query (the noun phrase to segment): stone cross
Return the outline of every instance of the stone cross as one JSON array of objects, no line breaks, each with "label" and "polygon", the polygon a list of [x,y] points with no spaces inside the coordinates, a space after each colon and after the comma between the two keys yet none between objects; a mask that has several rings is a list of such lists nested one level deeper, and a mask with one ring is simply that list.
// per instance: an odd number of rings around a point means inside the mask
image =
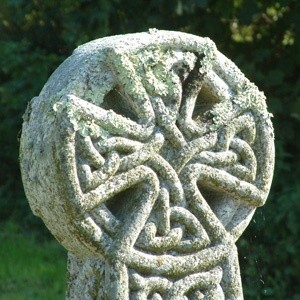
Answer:
[{"label": "stone cross", "polygon": [[38,97],[32,99],[24,116],[20,152],[21,170],[26,194],[34,214],[40,217],[55,237],[68,251],[68,284],[67,299],[101,300],[192,299],[243,299],[237,251],[235,243],[250,222],[256,208],[264,204],[270,188],[274,163],[273,131],[263,94],[241,72],[232,62],[219,52],[211,40],[184,33],[152,29],[148,32],[108,37],[92,41],[79,47],[52,75]]}]

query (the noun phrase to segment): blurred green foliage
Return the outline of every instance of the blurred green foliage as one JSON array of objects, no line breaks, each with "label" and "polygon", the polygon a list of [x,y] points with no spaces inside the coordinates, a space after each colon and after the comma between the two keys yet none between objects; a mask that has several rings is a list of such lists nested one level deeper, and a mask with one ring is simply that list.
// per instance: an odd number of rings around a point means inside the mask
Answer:
[{"label": "blurred green foliage", "polygon": [[0,176],[0,216],[1,220],[13,217],[30,229],[43,230],[31,215],[23,193],[18,164],[18,134],[21,128],[21,117],[29,100],[37,95],[51,73],[69,55],[75,47],[87,41],[109,35],[144,31],[150,28],[184,31],[202,36],[207,36],[214,40],[219,50],[232,59],[241,69],[267,95],[269,110],[274,114],[277,160],[274,180],[270,196],[266,205],[258,210],[253,221],[239,242],[245,299],[300,299],[300,288],[298,276],[300,271],[300,200],[300,145],[298,137],[300,126],[300,47],[300,0],[234,0],[230,1],[214,0],[64,0],[57,1],[41,0],[0,0],[0,135],[1,139],[0,156],[1,161]]},{"label": "blurred green foliage", "polygon": [[18,224],[11,221],[7,221],[1,224],[0,240],[1,244],[0,251],[1,262],[0,267],[0,296],[1,300],[56,300],[64,299],[66,292],[66,268],[67,262],[66,251],[56,241],[38,238],[31,234],[25,234]]}]

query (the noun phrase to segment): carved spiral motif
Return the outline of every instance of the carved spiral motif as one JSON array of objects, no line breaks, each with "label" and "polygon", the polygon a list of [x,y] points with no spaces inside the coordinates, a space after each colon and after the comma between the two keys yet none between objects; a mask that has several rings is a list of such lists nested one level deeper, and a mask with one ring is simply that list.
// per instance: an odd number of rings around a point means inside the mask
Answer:
[{"label": "carved spiral motif", "polygon": [[[128,278],[130,299],[229,299],[229,294],[240,298],[241,291],[235,292],[230,291],[231,285],[240,286],[234,243],[242,233],[252,216],[256,207],[262,205],[266,199],[269,189],[273,165],[273,150],[272,133],[263,95],[242,74],[234,65],[217,51],[210,40],[163,32],[149,34],[149,41],[138,43],[142,36],[133,35],[133,43],[129,47],[122,38],[99,48],[102,52],[102,71],[105,75],[100,83],[88,72],[84,75],[86,85],[91,84],[90,88],[77,93],[72,86],[51,101],[46,115],[51,128],[57,128],[60,133],[55,140],[50,136],[53,162],[61,180],[69,185],[54,193],[65,192],[59,198],[65,198],[62,212],[58,212],[58,220],[66,213],[73,228],[67,234],[51,223],[46,214],[35,199],[31,204],[36,213],[41,215],[52,231],[68,249],[80,256],[86,250],[111,262],[118,259],[124,267],[109,267],[123,278]],[[42,139],[46,140],[47,134],[44,127],[41,131]],[[48,92],[46,87],[40,97],[46,97]],[[97,89],[102,91],[102,96],[94,94]],[[77,53],[87,53],[84,47]],[[72,234],[77,242],[69,241]],[[58,79],[54,73],[53,83]],[[42,100],[36,106],[42,107]]]}]

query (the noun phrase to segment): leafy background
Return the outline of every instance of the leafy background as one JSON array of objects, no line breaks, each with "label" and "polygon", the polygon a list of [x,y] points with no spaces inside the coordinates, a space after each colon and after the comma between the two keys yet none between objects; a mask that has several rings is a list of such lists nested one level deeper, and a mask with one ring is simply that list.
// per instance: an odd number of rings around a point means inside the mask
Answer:
[{"label": "leafy background", "polygon": [[[272,188],[267,204],[262,208],[258,209],[252,222],[238,243],[245,299],[300,299],[299,275],[300,271],[300,180],[300,144],[298,138],[300,126],[300,48],[300,0],[234,0],[230,1],[212,0],[64,0],[57,1],[43,0],[0,0],[0,154],[1,163],[0,174],[0,226],[1,251],[10,245],[8,250],[11,256],[6,256],[5,261],[13,264],[18,256],[25,258],[33,254],[43,264],[57,256],[49,265],[57,267],[60,272],[52,272],[50,278],[41,283],[31,278],[43,278],[39,271],[34,269],[17,281],[18,270],[9,271],[9,263],[4,272],[4,263],[0,262],[0,299],[64,299],[64,268],[65,252],[55,242],[39,220],[32,215],[25,198],[20,177],[18,158],[19,137],[22,121],[22,115],[29,100],[38,94],[48,77],[67,56],[79,45],[94,39],[110,35],[144,31],[153,28],[182,31],[212,38],[219,50],[234,61],[251,81],[255,82],[266,94],[268,106],[273,115],[276,138],[276,166]],[[37,287],[50,288],[58,280],[61,284],[53,295],[31,293]],[[47,249],[51,258],[36,253],[40,249]],[[20,246],[25,244],[33,249],[30,255]]]}]

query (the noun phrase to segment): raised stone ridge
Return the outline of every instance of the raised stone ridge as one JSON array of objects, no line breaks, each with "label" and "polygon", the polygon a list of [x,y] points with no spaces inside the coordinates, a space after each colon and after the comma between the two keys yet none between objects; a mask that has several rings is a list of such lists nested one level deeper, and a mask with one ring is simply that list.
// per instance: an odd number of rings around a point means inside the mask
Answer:
[{"label": "raised stone ridge", "polygon": [[26,195],[34,214],[40,217],[59,242],[69,251],[67,299],[87,299],[91,300],[114,299],[178,299],[243,299],[237,251],[235,243],[249,223],[257,207],[263,205],[269,192],[274,166],[273,130],[263,93],[243,75],[234,63],[221,54],[211,40],[184,33],[151,29],[147,32],[102,38],[78,47],[70,57],[62,63],[49,79],[38,97],[32,99],[24,116],[20,150],[21,171]]}]

